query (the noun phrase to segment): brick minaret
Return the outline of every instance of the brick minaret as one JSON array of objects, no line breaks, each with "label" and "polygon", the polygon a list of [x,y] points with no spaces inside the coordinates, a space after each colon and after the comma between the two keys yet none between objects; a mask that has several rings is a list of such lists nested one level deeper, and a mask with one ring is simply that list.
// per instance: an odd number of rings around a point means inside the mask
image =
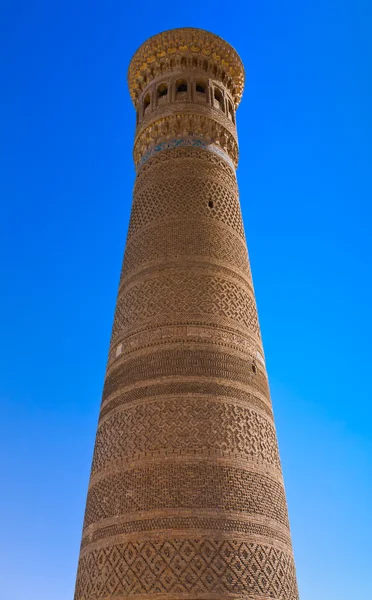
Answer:
[{"label": "brick minaret", "polygon": [[132,210],[117,301],[85,515],[75,600],[178,600],[298,600],[298,595],[283,481],[235,173],[238,157],[235,111],[242,95],[244,75],[242,63],[235,50],[219,37],[202,30],[185,28],[164,32],[146,41],[133,57],[129,70],[129,89],[138,115],[133,154],[137,170]]}]

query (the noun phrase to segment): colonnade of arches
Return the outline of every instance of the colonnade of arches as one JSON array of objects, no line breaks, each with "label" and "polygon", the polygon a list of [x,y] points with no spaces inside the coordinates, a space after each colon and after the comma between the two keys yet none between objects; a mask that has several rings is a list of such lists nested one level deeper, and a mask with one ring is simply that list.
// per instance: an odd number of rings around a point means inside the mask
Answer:
[{"label": "colonnade of arches", "polygon": [[139,123],[147,115],[160,106],[175,102],[191,102],[207,104],[221,110],[235,125],[235,113],[232,100],[221,85],[220,87],[209,80],[199,79],[188,79],[180,76],[180,78],[162,82],[152,86],[143,96],[139,104],[137,119]]}]

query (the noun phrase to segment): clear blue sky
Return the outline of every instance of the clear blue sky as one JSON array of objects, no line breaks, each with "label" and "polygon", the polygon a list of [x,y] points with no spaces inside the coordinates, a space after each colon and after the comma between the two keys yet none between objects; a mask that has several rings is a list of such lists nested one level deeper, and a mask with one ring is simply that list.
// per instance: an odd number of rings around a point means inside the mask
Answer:
[{"label": "clear blue sky", "polygon": [[149,36],[171,27],[192,26],[208,29],[227,39],[239,52],[246,67],[245,95],[237,115],[241,154],[238,175],[287,490],[301,600],[372,599],[371,501],[372,479],[371,306],[372,302],[371,261],[372,10],[370,0],[284,0],[188,2],[53,0],[2,0],[0,10],[0,190],[1,210],[0,233],[0,387],[1,415],[0,432],[1,596],[7,600],[72,600],[87,486],[118,281],[129,215],[134,174],[131,155],[135,116],[126,86],[126,71],[133,52]]}]

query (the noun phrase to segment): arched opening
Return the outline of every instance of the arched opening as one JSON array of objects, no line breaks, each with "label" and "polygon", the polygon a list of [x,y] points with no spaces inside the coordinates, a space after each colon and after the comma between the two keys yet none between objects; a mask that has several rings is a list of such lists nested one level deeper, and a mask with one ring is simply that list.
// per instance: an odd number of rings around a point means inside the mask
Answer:
[{"label": "arched opening", "polygon": [[186,57],[182,57],[181,60],[181,66],[186,66],[187,64]]},{"label": "arched opening", "polygon": [[158,98],[166,96],[168,92],[168,88],[166,84],[164,83],[160,85],[159,84],[158,91]]},{"label": "arched opening", "polygon": [[147,94],[144,99],[143,102],[143,111],[145,115],[148,111],[149,111],[151,102],[150,94]]},{"label": "arched opening", "polygon": [[201,81],[196,81],[195,86],[195,90],[194,99],[196,102],[205,103],[207,102],[207,86],[205,82]]},{"label": "arched opening", "polygon": [[158,104],[161,104],[166,102],[168,93],[168,88],[167,84],[163,83],[158,86],[157,91]]},{"label": "arched opening", "polygon": [[182,93],[187,92],[188,88],[187,83],[185,80],[178,80],[176,84],[176,93]]},{"label": "arched opening", "polygon": [[223,97],[222,93],[218,88],[214,88],[214,106],[219,109],[224,110]]},{"label": "arched opening", "polygon": [[228,103],[228,116],[231,121],[235,124],[235,119],[233,107],[230,101]]},{"label": "arched opening", "polygon": [[186,81],[186,80],[181,79],[183,80],[178,80],[176,83],[176,100],[179,101],[184,101],[188,99],[188,85]]}]

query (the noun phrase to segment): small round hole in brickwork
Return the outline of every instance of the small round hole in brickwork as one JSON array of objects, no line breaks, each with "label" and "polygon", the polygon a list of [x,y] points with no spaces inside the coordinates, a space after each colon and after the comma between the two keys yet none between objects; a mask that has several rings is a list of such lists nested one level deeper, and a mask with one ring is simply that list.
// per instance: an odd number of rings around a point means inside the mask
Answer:
[{"label": "small round hole in brickwork", "polygon": [[214,208],[214,203],[211,199],[208,203],[209,208],[212,208],[210,209]]}]

